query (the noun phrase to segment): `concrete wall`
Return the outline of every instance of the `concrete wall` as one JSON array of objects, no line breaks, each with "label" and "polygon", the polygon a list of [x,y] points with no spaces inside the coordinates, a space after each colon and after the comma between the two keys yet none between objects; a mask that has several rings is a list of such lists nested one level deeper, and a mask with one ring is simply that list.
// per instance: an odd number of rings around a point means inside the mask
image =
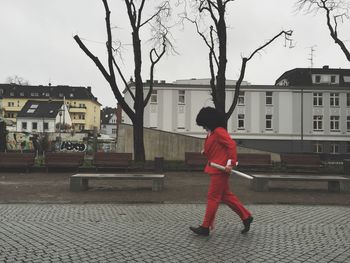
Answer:
[{"label": "concrete wall", "polygon": [[[155,157],[162,157],[166,160],[184,160],[185,156],[185,152],[199,152],[203,149],[204,139],[200,138],[162,131],[148,128],[144,128],[144,139],[146,160],[154,160]],[[118,131],[117,150],[119,152],[133,152],[133,126],[126,124],[120,124]],[[279,154],[271,153],[258,150],[241,147],[238,147],[238,153],[267,153],[271,154],[272,161],[279,162],[280,158]]]}]

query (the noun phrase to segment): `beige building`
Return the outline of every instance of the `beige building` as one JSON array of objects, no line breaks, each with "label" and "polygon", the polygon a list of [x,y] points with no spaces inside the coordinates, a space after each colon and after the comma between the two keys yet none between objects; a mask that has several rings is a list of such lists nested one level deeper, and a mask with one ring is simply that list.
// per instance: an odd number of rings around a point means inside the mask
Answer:
[{"label": "beige building", "polygon": [[61,101],[65,102],[69,110],[73,128],[75,131],[100,129],[100,104],[91,92],[91,87],[54,86],[24,86],[13,84],[0,84],[0,117],[3,117],[8,123],[12,123],[15,127],[17,115],[21,110],[28,100],[41,100]]}]

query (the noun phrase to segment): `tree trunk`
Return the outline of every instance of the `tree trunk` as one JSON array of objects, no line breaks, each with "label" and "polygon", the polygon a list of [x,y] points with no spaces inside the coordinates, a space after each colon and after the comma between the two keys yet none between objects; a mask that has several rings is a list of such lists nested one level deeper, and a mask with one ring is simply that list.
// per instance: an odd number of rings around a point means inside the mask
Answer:
[{"label": "tree trunk", "polygon": [[[218,1],[218,7],[219,17],[217,25],[217,33],[219,40],[219,62],[217,74],[216,79],[216,98],[215,107],[224,117],[226,114],[226,106],[225,108],[226,102],[226,77],[227,54],[227,35],[225,19],[225,6],[222,1]],[[226,122],[227,124],[227,119]]]},{"label": "tree trunk", "polygon": [[142,58],[141,49],[141,42],[138,31],[136,29],[132,34],[134,54],[134,60],[135,68],[134,72],[135,80],[135,102],[134,106],[135,112],[135,120],[133,124],[134,126],[134,160],[137,162],[144,162],[145,160],[144,137],[143,138],[144,104],[143,83],[141,75]]},{"label": "tree trunk", "polygon": [[133,129],[134,147],[134,160],[137,162],[144,162],[145,160],[144,138],[143,125],[143,110],[142,113],[138,113],[135,118],[135,121],[133,125]]}]

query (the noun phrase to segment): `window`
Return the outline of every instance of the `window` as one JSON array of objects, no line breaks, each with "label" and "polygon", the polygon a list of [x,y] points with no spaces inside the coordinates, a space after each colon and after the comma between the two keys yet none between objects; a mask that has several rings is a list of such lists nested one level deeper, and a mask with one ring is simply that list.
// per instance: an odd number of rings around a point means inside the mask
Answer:
[{"label": "window", "polygon": [[37,122],[33,122],[32,125],[32,130],[37,130],[38,127]]},{"label": "window", "polygon": [[79,127],[79,130],[84,130],[85,128],[85,126],[80,124],[78,127]]},{"label": "window", "polygon": [[315,115],[314,117],[313,115],[313,130],[316,131],[322,131],[323,129],[323,116],[319,115]]},{"label": "window", "polygon": [[24,96],[24,92],[20,92],[20,96],[23,97]]},{"label": "window", "polygon": [[[178,108],[178,113],[179,113],[183,114],[185,110],[185,109],[183,105],[180,105]],[[157,112],[155,111],[157,110],[153,111],[151,112]]]},{"label": "window", "polygon": [[74,94],[72,93],[71,92],[69,96],[72,98],[74,97]]},{"label": "window", "polygon": [[31,92],[30,95],[34,97],[40,96],[39,95],[39,93],[35,92]]},{"label": "window", "polygon": [[245,118],[244,114],[238,114],[238,128],[239,130],[243,130],[245,128],[244,121],[244,116]]},{"label": "window", "polygon": [[347,153],[350,153],[350,142],[347,142]]},{"label": "window", "polygon": [[43,127],[44,131],[45,131],[49,129],[49,125],[48,122],[44,122]]},{"label": "window", "polygon": [[272,105],[272,92],[266,92],[266,105]]},{"label": "window", "polygon": [[27,122],[22,122],[22,130],[26,130],[27,128]]},{"label": "window", "polygon": [[347,93],[346,102],[347,107],[350,107],[350,93]]},{"label": "window", "polygon": [[331,83],[335,83],[336,81],[336,76],[332,75],[331,78]]},{"label": "window", "polygon": [[313,147],[313,152],[316,153],[323,153],[323,144],[322,144],[318,142],[314,144]]},{"label": "window", "polygon": [[316,75],[315,79],[315,83],[320,83],[321,81],[321,76],[320,75]]},{"label": "window", "polygon": [[266,130],[272,130],[272,115],[266,115]]},{"label": "window", "polygon": [[112,130],[112,134],[116,134],[117,130],[118,129],[114,128]]},{"label": "window", "polygon": [[322,106],[323,104],[323,94],[321,93],[313,93],[313,106]]},{"label": "window", "polygon": [[239,92],[238,103],[238,105],[244,105],[245,101],[245,93],[243,92]]},{"label": "window", "polygon": [[79,118],[80,120],[84,120],[85,119],[85,115],[83,114],[79,114]]},{"label": "window", "polygon": [[178,104],[185,104],[185,90],[179,90],[178,93]]},{"label": "window", "polygon": [[8,107],[14,107],[14,102],[8,102]]},{"label": "window", "polygon": [[151,94],[150,101],[150,103],[157,103],[157,90],[153,90]]},{"label": "window", "polygon": [[86,108],[85,104],[84,103],[80,103],[82,104],[79,104],[79,108]]},{"label": "window", "polygon": [[14,96],[14,92],[10,92],[10,96],[14,97],[12,96]]},{"label": "window", "polygon": [[330,153],[333,154],[338,154],[339,152],[339,144],[337,143],[331,143],[330,148]]},{"label": "window", "polygon": [[27,109],[27,113],[34,113],[37,108],[38,108],[38,104],[32,104],[28,110]]},{"label": "window", "polygon": [[5,118],[15,118],[15,114],[12,112],[8,112],[5,114]]},{"label": "window", "polygon": [[340,120],[339,116],[330,116],[330,130],[333,131],[339,131],[339,118]]},{"label": "window", "polygon": [[59,93],[59,97],[63,97],[65,95],[63,93]]},{"label": "window", "polygon": [[337,93],[330,93],[330,106],[337,107],[339,107],[339,94]]},{"label": "window", "polygon": [[350,116],[347,116],[347,122],[346,127],[347,125],[347,131],[350,132]]}]

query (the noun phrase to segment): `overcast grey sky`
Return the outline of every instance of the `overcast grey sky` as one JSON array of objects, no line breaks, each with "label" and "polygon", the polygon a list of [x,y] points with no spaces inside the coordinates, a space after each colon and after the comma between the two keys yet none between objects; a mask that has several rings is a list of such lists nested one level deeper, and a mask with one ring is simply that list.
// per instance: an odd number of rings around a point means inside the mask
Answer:
[{"label": "overcast grey sky", "polygon": [[[104,43],[106,39],[104,20],[104,8],[101,0],[0,0],[0,82],[4,84],[8,76],[17,75],[27,80],[33,85],[46,85],[50,82],[54,85],[91,86],[94,94],[104,106],[113,106],[116,102],[108,85],[97,68],[75,43],[73,36],[78,34],[95,54],[103,60],[106,53]],[[341,51],[330,38],[323,14],[307,15],[295,12],[295,0],[237,0],[231,3],[227,14],[228,34],[228,62],[227,79],[237,79],[240,69],[242,55],[246,56],[256,48],[282,30],[293,29],[294,48],[285,47],[282,39],[275,42],[247,64],[245,80],[253,84],[273,84],[282,73],[293,68],[310,66],[310,47],[314,45],[314,68],[328,65],[333,68],[350,68],[350,64]],[[191,24],[185,24],[185,29],[173,28],[174,42],[178,55],[168,55],[158,65],[155,72],[155,79],[161,79],[170,82],[180,79],[193,78],[207,78],[209,74],[206,47]],[[119,26],[114,31],[114,38],[123,41],[125,50],[123,57],[123,70],[128,80],[132,74],[132,57],[128,51],[131,43],[129,29],[125,14],[125,5],[122,0],[112,0],[111,5],[111,14],[113,25]],[[350,21],[346,20],[340,27],[339,35],[350,48]],[[148,68],[143,73],[144,80],[148,79]],[[146,64],[148,52],[144,51],[144,64]],[[147,1],[147,5],[152,5],[154,1]],[[150,35],[146,31],[144,41]],[[150,14],[149,10],[144,14]]]}]

